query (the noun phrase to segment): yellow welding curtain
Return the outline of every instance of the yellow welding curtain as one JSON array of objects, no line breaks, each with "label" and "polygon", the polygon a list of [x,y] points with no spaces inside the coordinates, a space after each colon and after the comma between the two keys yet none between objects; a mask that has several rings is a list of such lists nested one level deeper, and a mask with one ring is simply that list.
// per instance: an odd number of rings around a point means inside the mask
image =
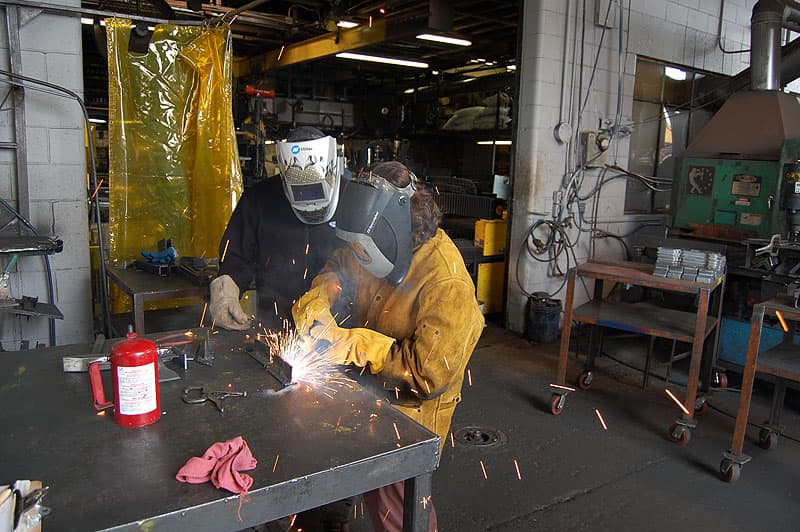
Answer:
[{"label": "yellow welding curtain", "polygon": [[213,28],[162,24],[155,27],[146,55],[130,52],[128,46],[133,24],[126,19],[107,19],[109,70],[109,156],[110,216],[109,258],[112,265],[121,265],[140,257],[141,250],[156,251],[158,241],[170,237],[179,255],[216,257],[219,243],[232,210],[242,191],[242,180],[232,116],[230,27],[224,26]]}]

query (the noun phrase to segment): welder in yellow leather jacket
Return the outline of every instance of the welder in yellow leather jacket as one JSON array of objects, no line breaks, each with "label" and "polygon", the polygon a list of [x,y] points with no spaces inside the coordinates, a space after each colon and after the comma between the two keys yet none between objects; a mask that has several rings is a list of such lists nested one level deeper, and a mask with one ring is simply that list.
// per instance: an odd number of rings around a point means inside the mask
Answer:
[{"label": "welder in yellow leather jacket", "polygon": [[[475,297],[475,289],[458,249],[438,226],[440,214],[431,194],[416,183],[413,176],[403,164],[388,161],[371,166],[362,178],[349,183],[342,193],[340,209],[344,206],[345,214],[337,217],[337,235],[351,244],[336,251],[312,284],[312,289],[299,299],[293,308],[293,316],[299,332],[315,342],[327,341],[327,356],[338,363],[366,366],[372,374],[378,375],[392,393],[389,399],[399,410],[440,436],[442,447],[446,441],[455,407],[460,401],[465,370],[485,322]],[[402,530],[403,482],[364,495],[375,530]],[[354,298],[350,316],[332,316],[329,309],[344,288]],[[432,510],[430,530],[436,530],[436,517]],[[395,236],[396,240],[387,243],[386,234]]]}]

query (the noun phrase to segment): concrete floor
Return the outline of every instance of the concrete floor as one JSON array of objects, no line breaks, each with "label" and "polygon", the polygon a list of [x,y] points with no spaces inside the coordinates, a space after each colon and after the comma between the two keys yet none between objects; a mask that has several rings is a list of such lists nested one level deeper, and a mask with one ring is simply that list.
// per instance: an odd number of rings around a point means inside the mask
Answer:
[{"label": "concrete floor", "polygon": [[[766,452],[755,444],[758,428],[750,426],[744,452],[754,457],[743,469],[740,481],[730,484],[721,481],[717,473],[722,451],[729,449],[734,420],[721,412],[735,413],[739,395],[732,391],[714,393],[711,410],[702,417],[686,447],[669,442],[665,432],[680,412],[664,393],[665,381],[651,377],[648,389],[641,389],[642,373],[602,357],[591,389],[570,394],[563,412],[558,418],[549,413],[549,383],[554,381],[558,345],[533,344],[495,325],[488,325],[469,366],[473,385],[465,382],[464,399],[454,415],[453,432],[474,426],[501,431],[503,443],[483,448],[448,442],[433,481],[433,499],[437,510],[440,532],[558,530],[670,531],[681,530],[800,531],[800,442],[800,413],[790,405],[783,410],[787,437],[781,437],[777,448]],[[750,422],[762,423],[769,415],[769,396],[763,393],[755,396]],[[351,532],[371,531],[368,520],[360,516],[351,522]],[[574,382],[581,368],[574,357],[569,358],[568,382]],[[604,432],[595,413],[597,407],[604,417],[609,429]],[[624,348],[607,344],[606,352],[621,352]],[[669,386],[680,396],[685,390],[679,385]],[[516,459],[522,479],[517,478]]]}]

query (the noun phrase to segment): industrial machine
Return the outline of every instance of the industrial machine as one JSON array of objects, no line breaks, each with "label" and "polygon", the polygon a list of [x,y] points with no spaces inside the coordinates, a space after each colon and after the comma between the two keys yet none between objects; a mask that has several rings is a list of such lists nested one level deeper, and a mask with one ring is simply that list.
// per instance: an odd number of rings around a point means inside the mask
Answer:
[{"label": "industrial machine", "polygon": [[780,38],[783,27],[795,29],[800,19],[800,10],[778,0],[761,0],[754,6],[751,22],[751,90],[734,93],[695,138],[677,161],[671,201],[673,234],[742,243],[747,238],[770,238],[776,234],[794,242],[800,230],[800,107],[797,97],[780,91],[781,59]]}]

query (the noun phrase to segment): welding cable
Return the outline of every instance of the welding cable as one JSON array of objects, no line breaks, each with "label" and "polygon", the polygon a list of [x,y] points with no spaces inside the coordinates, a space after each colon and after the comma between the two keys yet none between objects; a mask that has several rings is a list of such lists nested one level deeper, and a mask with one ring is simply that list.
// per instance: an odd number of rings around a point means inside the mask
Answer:
[{"label": "welding cable", "polygon": [[[0,69],[1,74],[13,79],[0,79],[0,82],[19,87],[29,89],[75,100],[81,108],[83,114],[90,157],[89,163],[92,190],[98,189],[94,143],[91,133],[91,126],[87,109],[83,100],[78,94],[64,87],[41,80],[17,74]],[[105,252],[98,194],[92,199],[93,211],[97,228],[100,283],[99,281],[101,303],[103,315],[103,327],[105,336],[110,338],[111,322],[106,281]],[[55,325],[51,326],[55,337]],[[34,85],[27,85],[23,82],[29,83]],[[45,257],[48,264],[49,260]]]},{"label": "welding cable", "polygon": [[[48,299],[51,304],[55,304],[53,277],[49,256],[43,253],[42,257],[44,261],[46,269]],[[36,236],[40,236],[40,234],[31,223],[23,216],[8,202],[4,198],[0,197],[0,204],[8,210]],[[56,345],[56,337],[55,318],[48,318],[49,340],[52,347]]]}]

